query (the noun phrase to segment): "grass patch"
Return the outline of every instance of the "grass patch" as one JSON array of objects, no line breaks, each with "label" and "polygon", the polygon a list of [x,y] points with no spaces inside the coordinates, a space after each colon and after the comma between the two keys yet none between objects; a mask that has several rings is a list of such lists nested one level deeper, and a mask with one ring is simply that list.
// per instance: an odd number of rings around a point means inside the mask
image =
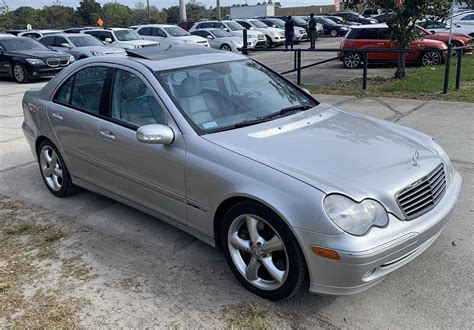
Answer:
[{"label": "grass patch", "polygon": [[266,316],[269,312],[267,310],[255,304],[237,304],[239,305],[224,306],[222,313],[224,321],[227,323],[228,328],[233,329],[270,329],[270,323]]},{"label": "grass patch", "polygon": [[[433,67],[407,67],[407,77],[402,80],[380,77],[369,78],[367,91],[362,90],[362,78],[348,82],[329,85],[314,85],[306,86],[312,93],[336,95],[350,95],[358,97],[386,97],[405,98],[427,100],[440,100],[466,102],[474,102],[474,56],[466,56],[463,58],[462,71],[461,90],[455,91],[456,63],[457,59],[453,60],[451,68],[450,81],[450,89],[447,95],[442,93],[444,81],[445,67],[444,65]],[[397,69],[393,68],[394,73]]]}]

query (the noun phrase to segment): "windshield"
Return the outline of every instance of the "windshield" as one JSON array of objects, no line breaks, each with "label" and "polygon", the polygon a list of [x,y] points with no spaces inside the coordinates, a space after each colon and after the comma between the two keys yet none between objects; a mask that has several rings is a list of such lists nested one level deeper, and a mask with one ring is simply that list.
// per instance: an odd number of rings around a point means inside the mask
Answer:
[{"label": "windshield", "polygon": [[297,106],[313,107],[318,104],[305,93],[280,76],[251,60],[241,60],[239,61],[225,62],[171,70],[164,72],[157,72],[157,76],[169,95],[174,98],[174,102],[178,105],[189,122],[199,133],[211,133],[233,128],[237,125],[250,121],[257,120],[286,108]]},{"label": "windshield", "polygon": [[213,30],[209,32],[215,36],[213,37],[219,38],[228,37],[232,37],[232,35],[226,31],[222,30]]},{"label": "windshield", "polygon": [[308,23],[307,21],[302,18],[297,16],[293,16],[292,19],[294,23],[301,25],[307,25]]},{"label": "windshield", "polygon": [[258,20],[250,20],[249,22],[253,25],[258,28],[268,28],[268,26],[260,21]]},{"label": "windshield", "polygon": [[230,22],[225,22],[225,23],[230,30],[233,31],[243,30],[244,29],[241,25],[236,22],[234,22],[228,21]]},{"label": "windshield", "polygon": [[140,40],[142,39],[139,34],[132,30],[115,30],[114,33],[116,37],[119,41],[127,41]]},{"label": "windshield", "polygon": [[335,22],[330,19],[323,17],[318,18],[322,21],[322,23],[329,25],[338,25]]},{"label": "windshield", "polygon": [[7,51],[15,51],[36,50],[47,50],[49,49],[40,43],[32,39],[28,38],[24,38],[20,37],[21,38],[11,38],[5,39],[2,41],[4,49]]},{"label": "windshield", "polygon": [[284,28],[285,24],[285,22],[283,20],[279,19],[273,19],[269,21],[278,27],[280,27]]},{"label": "windshield", "polygon": [[104,44],[96,38],[92,36],[85,35],[83,36],[79,36],[69,37],[70,42],[76,47],[83,47],[100,46],[104,46]]},{"label": "windshield", "polygon": [[189,36],[189,33],[185,31],[185,30],[181,28],[176,26],[177,27],[165,27],[164,30],[172,36],[174,37],[178,37]]}]

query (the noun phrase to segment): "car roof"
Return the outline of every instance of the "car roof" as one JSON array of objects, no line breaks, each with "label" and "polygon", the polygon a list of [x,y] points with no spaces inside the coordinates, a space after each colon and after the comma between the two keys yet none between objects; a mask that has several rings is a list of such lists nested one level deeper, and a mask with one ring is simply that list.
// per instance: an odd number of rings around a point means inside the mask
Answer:
[{"label": "car roof", "polygon": [[2,40],[16,38],[21,38],[23,37],[18,37],[14,35],[6,34],[1,34],[0,37],[0,41]]},{"label": "car roof", "polygon": [[381,28],[388,28],[388,25],[385,23],[380,23],[378,24],[373,24],[361,25],[357,25],[351,26],[351,29],[358,29]]},{"label": "car roof", "polygon": [[177,27],[176,25],[168,24],[144,24],[140,25],[134,25],[135,28],[150,27],[163,27],[161,28],[170,27]]}]

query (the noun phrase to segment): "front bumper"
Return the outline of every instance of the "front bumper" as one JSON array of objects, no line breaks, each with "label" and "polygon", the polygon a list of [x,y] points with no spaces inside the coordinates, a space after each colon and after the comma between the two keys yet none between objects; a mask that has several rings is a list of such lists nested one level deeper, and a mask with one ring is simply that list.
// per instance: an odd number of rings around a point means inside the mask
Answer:
[{"label": "front bumper", "polygon": [[53,76],[60,72],[61,70],[65,68],[66,67],[55,67],[53,68],[46,65],[28,65],[27,70],[28,74],[33,77]]},{"label": "front bumper", "polygon": [[[358,293],[371,287],[383,280],[386,275],[413,260],[424,251],[434,242],[448,222],[449,216],[456,205],[462,184],[462,177],[455,171],[445,196],[435,208],[423,215],[411,221],[401,221],[393,215],[389,215],[389,225],[385,228],[374,228],[365,236],[357,237],[345,233],[333,236],[320,234],[296,228],[295,232],[299,239],[307,261],[311,281],[310,292],[334,295],[346,295]],[[311,251],[311,246],[317,246],[337,251],[342,259],[338,261],[318,256]]]}]

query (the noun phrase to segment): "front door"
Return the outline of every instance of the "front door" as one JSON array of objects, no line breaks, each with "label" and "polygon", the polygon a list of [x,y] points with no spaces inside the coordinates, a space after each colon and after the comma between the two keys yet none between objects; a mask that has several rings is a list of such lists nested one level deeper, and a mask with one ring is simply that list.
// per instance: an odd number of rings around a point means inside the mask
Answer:
[{"label": "front door", "polygon": [[[122,197],[161,214],[168,218],[182,223],[186,223],[186,197],[184,173],[185,151],[185,144],[181,133],[148,81],[138,73],[120,69],[116,69],[113,84],[111,88],[109,120],[101,121],[99,129],[99,145],[102,167],[109,169],[104,172],[104,187]],[[175,141],[170,145],[148,144],[139,142],[136,137],[136,131],[138,127],[151,124],[162,124],[170,126],[175,133]]]}]

